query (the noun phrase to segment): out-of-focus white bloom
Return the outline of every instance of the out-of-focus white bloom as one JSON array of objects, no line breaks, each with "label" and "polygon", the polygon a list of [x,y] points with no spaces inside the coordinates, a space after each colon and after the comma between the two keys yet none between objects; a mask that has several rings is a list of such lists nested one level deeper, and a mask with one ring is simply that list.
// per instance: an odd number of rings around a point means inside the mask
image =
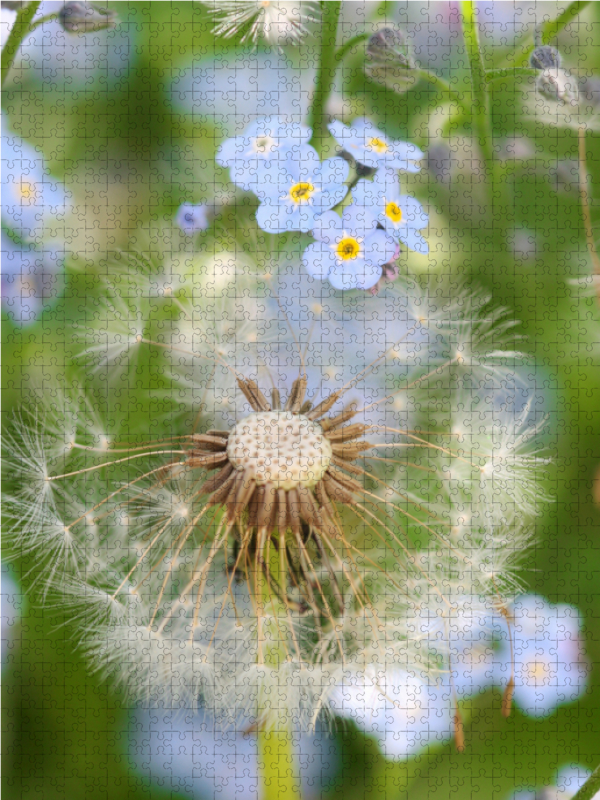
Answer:
[{"label": "out-of-focus white bloom", "polygon": [[431,684],[412,673],[396,670],[381,673],[371,669],[365,672],[344,674],[330,701],[332,708],[337,715],[351,719],[364,730],[377,738],[386,757],[406,758],[420,751],[429,744],[443,742],[452,738],[452,715],[448,694],[441,685]]},{"label": "out-of-focus white bloom", "polygon": [[586,688],[589,667],[583,654],[580,636],[581,621],[578,610],[574,607],[566,604],[556,605],[549,604],[542,596],[526,595],[518,599],[511,610],[513,624],[510,631],[506,631],[496,655],[495,681],[504,686],[514,673],[514,700],[524,714],[534,717],[548,716],[560,705],[577,700]]},{"label": "out-of-focus white bloom", "polygon": [[182,70],[171,86],[171,96],[173,104],[179,113],[189,114],[193,120],[198,120],[219,129],[220,133],[215,136],[218,143],[227,135],[240,135],[250,121],[273,114],[274,109],[289,122],[303,123],[300,110],[306,106],[306,96],[312,92],[314,83],[314,69],[310,66],[296,66],[282,54],[236,50],[222,52],[218,59],[211,57],[194,62],[189,69]]},{"label": "out-of-focus white bloom", "polygon": [[[591,770],[576,764],[570,764],[561,767],[556,776],[554,784],[535,789],[519,789],[511,795],[510,800],[571,800],[591,775]],[[596,792],[593,796],[592,800],[600,799],[600,792]]]},{"label": "out-of-focus white bloom", "polygon": [[209,10],[216,23],[213,32],[216,36],[230,37],[239,36],[242,43],[249,41],[256,45],[260,39],[269,44],[280,45],[299,42],[308,34],[307,24],[317,21],[319,14],[319,7],[317,3],[297,0],[215,0],[203,3]]},{"label": "out-of-focus white bloom", "polygon": [[[242,731],[252,728],[252,719],[239,717],[233,724],[223,726],[207,708],[187,713],[157,707],[147,710],[135,710],[131,716],[130,754],[137,770],[175,791],[183,791],[200,800],[217,794],[225,800],[257,800],[259,783],[256,736]],[[317,800],[335,780],[339,765],[339,754],[335,741],[319,728],[314,732],[307,734],[293,733],[293,744],[301,782],[302,796],[308,800]]]},{"label": "out-of-focus white bloom", "polygon": [[493,685],[494,659],[493,639],[494,621],[498,613],[492,606],[483,602],[478,597],[465,596],[453,598],[453,603],[450,607],[441,602],[433,615],[434,607],[429,606],[430,620],[424,621],[431,644],[435,646],[436,641],[440,643],[440,650],[444,657],[445,669],[441,676],[441,681],[447,692],[448,696],[461,698],[475,695]]}]

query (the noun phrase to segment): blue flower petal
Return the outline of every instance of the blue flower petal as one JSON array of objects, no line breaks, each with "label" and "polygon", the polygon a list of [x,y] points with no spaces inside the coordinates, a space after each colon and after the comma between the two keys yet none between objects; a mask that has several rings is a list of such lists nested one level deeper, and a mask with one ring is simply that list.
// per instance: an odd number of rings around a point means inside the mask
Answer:
[{"label": "blue flower petal", "polygon": [[429,247],[427,242],[419,233],[412,229],[400,229],[397,233],[399,240],[413,250],[426,255],[429,251]]},{"label": "blue flower petal", "polygon": [[347,179],[349,171],[349,164],[342,158],[335,157],[325,160],[321,166],[320,172],[323,185],[334,184],[343,184]]},{"label": "blue flower petal", "polygon": [[326,279],[330,273],[331,269],[335,267],[335,257],[330,248],[326,245],[320,242],[315,242],[307,247],[304,252],[302,258],[302,263],[306,269],[309,275],[317,279],[322,280]]},{"label": "blue flower petal", "polygon": [[322,241],[328,244],[332,244],[341,235],[342,229],[342,220],[334,211],[328,211],[316,217],[312,233],[315,239]]},{"label": "blue flower petal", "polygon": [[383,231],[377,230],[363,241],[364,260],[366,264],[380,267],[392,259],[396,251],[396,245],[393,239]]}]

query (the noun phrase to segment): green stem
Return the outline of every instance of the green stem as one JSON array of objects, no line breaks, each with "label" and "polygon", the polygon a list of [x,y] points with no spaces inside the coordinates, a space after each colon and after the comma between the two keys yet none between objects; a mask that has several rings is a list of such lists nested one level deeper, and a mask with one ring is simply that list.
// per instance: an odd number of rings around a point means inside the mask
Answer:
[{"label": "green stem", "polygon": [[[270,708],[265,719],[260,717],[265,715],[265,708],[259,700],[259,721],[257,737],[258,753],[258,768],[260,784],[259,800],[300,800],[301,796],[300,792],[298,771],[292,745],[292,738],[290,730],[291,715],[284,709]],[[274,593],[262,571],[257,577],[260,588],[257,604],[262,608],[262,613],[269,615],[262,622],[264,627],[263,650],[263,661],[266,667],[277,667],[285,661],[286,655],[280,639],[281,629],[285,630],[286,625],[285,616],[281,603]],[[269,575],[272,581],[281,587],[281,593],[285,594],[285,589],[282,585],[284,578],[279,552],[271,541],[266,546]]]},{"label": "green stem", "polygon": [[32,32],[47,22],[59,19],[60,13],[57,12],[46,15],[30,25],[30,32]]},{"label": "green stem", "polygon": [[463,21],[463,32],[470,66],[472,93],[472,120],[479,141],[479,145],[483,158],[487,181],[491,183],[494,172],[491,125],[490,124],[488,91],[487,87],[485,70],[480,47],[478,25],[474,0],[463,0],[461,6]]},{"label": "green stem", "polygon": [[1,86],[3,87],[7,78],[17,52],[24,38],[30,31],[31,22],[42,1],[38,0],[27,4],[19,10],[13,27],[2,51],[1,58]]},{"label": "green stem", "polygon": [[495,80],[506,78],[514,79],[518,77],[530,77],[540,75],[538,70],[522,67],[509,67],[507,68],[500,68],[486,71],[486,82],[489,83]]},{"label": "green stem", "polygon": [[592,774],[584,784],[572,798],[572,800],[591,800],[600,789],[600,766],[596,768]]},{"label": "green stem", "polygon": [[589,4],[590,0],[577,0],[576,2],[572,2],[556,19],[543,23],[541,30],[542,43],[547,44],[570,22]]},{"label": "green stem", "polygon": [[353,47],[369,38],[371,34],[366,33],[360,34],[352,38],[340,47],[335,56],[335,60],[338,65],[340,64],[347,54]]},{"label": "green stem", "polygon": [[313,131],[311,143],[322,157],[325,142],[330,138],[327,127],[326,104],[332,88],[337,65],[336,54],[336,41],[338,22],[341,6],[341,0],[333,0],[329,2],[321,2],[322,15],[321,36],[319,45],[318,64],[314,96],[309,114],[309,125]]},{"label": "green stem", "polygon": [[[578,147],[579,163],[579,188],[582,212],[587,245],[595,276],[600,280],[600,258],[596,249],[590,206],[590,199],[588,187],[589,179],[587,167],[586,148],[586,127],[583,125],[579,127],[578,135],[579,149]],[[600,302],[600,283],[596,287],[599,304]]]}]

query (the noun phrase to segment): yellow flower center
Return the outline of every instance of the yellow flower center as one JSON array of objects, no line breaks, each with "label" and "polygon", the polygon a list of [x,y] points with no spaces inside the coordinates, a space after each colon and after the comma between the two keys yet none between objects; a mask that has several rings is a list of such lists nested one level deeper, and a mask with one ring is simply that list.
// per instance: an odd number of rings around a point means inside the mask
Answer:
[{"label": "yellow flower center", "polygon": [[386,216],[394,223],[399,223],[402,218],[402,212],[398,205],[392,201],[391,201],[386,204],[385,211]]},{"label": "yellow flower center", "polygon": [[38,200],[38,190],[36,184],[22,179],[19,185],[19,192],[21,199],[23,205],[32,205]]},{"label": "yellow flower center", "polygon": [[378,138],[370,138],[367,142],[367,146],[371,149],[378,153],[384,153],[388,151],[388,145],[382,140]]},{"label": "yellow flower center", "polygon": [[293,185],[290,190],[289,195],[292,201],[297,204],[303,204],[309,202],[315,191],[315,187],[309,182],[300,182]]},{"label": "yellow flower center", "polygon": [[360,254],[360,244],[358,240],[352,237],[345,237],[338,242],[336,249],[336,254],[339,259],[345,261],[354,259]]}]

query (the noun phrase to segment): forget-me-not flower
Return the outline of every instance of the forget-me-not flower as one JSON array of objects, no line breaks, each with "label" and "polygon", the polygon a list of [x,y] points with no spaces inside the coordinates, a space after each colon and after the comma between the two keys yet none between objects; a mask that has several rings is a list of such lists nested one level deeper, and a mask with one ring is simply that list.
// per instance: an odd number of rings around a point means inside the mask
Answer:
[{"label": "forget-me-not flower", "polygon": [[255,193],[258,181],[257,172],[258,165],[278,158],[288,149],[307,144],[312,134],[311,129],[298,123],[292,122],[288,123],[281,116],[268,116],[256,120],[247,127],[243,134],[226,140],[220,146],[215,158],[219,165],[230,168],[230,176],[233,183],[242,188]]},{"label": "forget-me-not flower", "polygon": [[312,235],[318,240],[305,249],[302,260],[309,274],[315,278],[322,280],[328,279],[333,287],[339,289],[369,289],[377,283],[382,273],[382,266],[393,258],[396,248],[395,242],[383,231],[376,228],[375,223],[369,220],[365,222],[362,210],[353,205],[345,209],[341,218],[334,212],[328,212],[320,216],[315,222]]},{"label": "forget-me-not flower", "polygon": [[496,656],[498,668],[496,682],[505,685],[510,678],[514,662],[514,701],[526,715],[536,717],[548,716],[559,705],[577,700],[585,688],[587,682],[588,666],[583,657],[579,635],[581,622],[577,608],[566,604],[550,605],[542,596],[526,595],[517,600],[514,606],[514,625],[512,629],[514,661],[511,657],[510,642],[506,633]]},{"label": "forget-me-not flower", "polygon": [[[252,727],[253,720],[246,716],[233,721],[216,719],[213,713],[205,707],[184,713],[179,710],[158,707],[135,709],[131,715],[130,754],[136,770],[150,778],[152,782],[193,799],[216,797],[226,800],[257,800],[259,783],[258,749],[256,735],[242,732]],[[314,800],[321,797],[335,780],[339,765],[339,755],[335,742],[318,726],[316,731],[310,734],[292,733],[303,798]]]},{"label": "forget-me-not flower", "polygon": [[175,223],[186,235],[191,236],[200,231],[206,230],[209,226],[208,211],[208,206],[205,204],[197,204],[183,203],[179,208],[175,217]]},{"label": "forget-me-not flower", "polygon": [[331,134],[346,152],[350,153],[357,162],[372,168],[388,167],[411,172],[418,172],[421,168],[416,162],[423,158],[423,153],[415,144],[399,141],[391,141],[366,118],[357,118],[350,127],[335,119],[328,127]]},{"label": "forget-me-not flower", "polygon": [[379,673],[369,670],[361,674],[347,674],[337,687],[330,704],[336,714],[351,719],[366,732],[376,737],[384,754],[389,757],[406,758],[432,743],[441,743],[452,738],[452,716],[448,693],[438,686],[429,684],[416,675],[399,669]]},{"label": "forget-me-not flower", "polygon": [[426,254],[429,250],[428,244],[418,231],[428,225],[428,218],[419,202],[411,196],[401,194],[398,175],[392,169],[382,169],[377,172],[372,181],[360,180],[352,191],[355,206],[362,209],[365,215],[365,221],[379,222],[390,236],[418,252]]},{"label": "forget-me-not flower", "polygon": [[15,324],[24,326],[35,322],[49,300],[56,295],[62,253],[55,249],[39,250],[32,245],[26,244],[16,244],[2,231],[1,241],[2,257],[2,276],[1,285],[2,307],[12,319]]},{"label": "forget-me-not flower", "polygon": [[10,132],[2,130],[2,221],[23,240],[45,237],[55,220],[63,217],[66,205],[66,194],[60,183],[51,179],[46,169],[43,156],[33,147]]},{"label": "forget-me-not flower", "polygon": [[256,214],[258,225],[268,233],[282,233],[288,231],[309,231],[314,227],[317,217],[337,205],[348,192],[344,183],[348,174],[349,166],[342,158],[333,158],[320,162],[317,152],[310,145],[303,145],[293,150],[288,150],[277,160],[273,159],[258,166],[256,192],[261,202]]}]

